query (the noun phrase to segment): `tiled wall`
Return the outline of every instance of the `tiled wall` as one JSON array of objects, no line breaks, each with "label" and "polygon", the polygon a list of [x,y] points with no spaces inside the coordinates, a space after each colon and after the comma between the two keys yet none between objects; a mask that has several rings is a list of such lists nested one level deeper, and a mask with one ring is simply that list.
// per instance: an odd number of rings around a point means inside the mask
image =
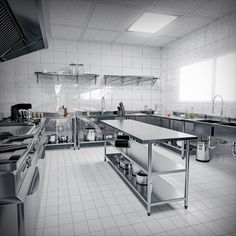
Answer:
[{"label": "tiled wall", "polygon": [[[209,58],[234,52],[236,52],[236,11],[230,14],[206,26],[205,26],[181,39],[170,44],[166,47],[162,49],[162,64],[161,81],[162,101],[164,106],[164,110],[169,111],[177,110],[182,111],[190,110],[193,105],[195,112],[211,114],[211,103],[184,103],[178,102],[178,90],[179,68],[182,66],[190,64]],[[228,115],[236,117],[236,103],[225,103],[224,108],[224,115]],[[220,105],[217,105],[216,114],[220,114]]]},{"label": "tiled wall", "polygon": [[[57,105],[64,105],[68,107],[70,111],[80,109],[101,109],[101,99],[97,98],[105,95],[105,102],[106,110],[115,110],[119,101],[123,101],[127,110],[135,110],[144,109],[145,104],[152,108],[161,101],[163,105],[163,111],[171,111],[175,110],[182,111],[190,110],[194,106],[194,112],[210,114],[211,110],[211,103],[184,103],[178,102],[178,89],[179,67],[206,59],[236,51],[236,13],[234,12],[170,44],[163,49],[123,45],[81,42],[61,40],[52,40],[50,44],[49,49],[38,51],[11,61],[0,63],[0,111],[4,116],[9,115],[11,105],[16,103],[25,102],[30,102],[33,106],[33,110],[38,111],[57,111]],[[47,79],[36,81],[35,71],[67,71],[70,63],[84,63],[84,72],[91,73],[96,73],[100,76],[96,85],[92,84],[83,85],[77,84],[73,81],[63,79],[59,81]],[[158,83],[153,87],[149,85],[130,86],[126,87],[118,86],[104,86],[102,78],[102,74],[124,74],[147,75],[159,76],[161,72],[161,91]],[[236,116],[236,103],[226,103],[224,106],[224,115]],[[59,101],[55,94],[55,84],[62,84]],[[219,112],[219,106],[217,106],[216,113]]]},{"label": "tiled wall", "polygon": [[[53,39],[50,43],[49,49],[38,51],[4,63],[0,63],[0,92],[1,96],[0,107],[0,112],[5,116],[9,115],[11,105],[16,103],[27,102],[32,103],[34,111],[57,111],[57,105],[65,105],[71,111],[81,109],[92,109],[101,110],[101,96],[105,95],[105,110],[117,109],[118,102],[123,101],[127,110],[134,110],[143,109],[146,104],[150,109],[160,102],[160,92],[158,83],[153,86],[149,84],[132,85],[127,87],[116,85],[104,86],[102,75],[107,74],[145,75],[160,76],[161,52],[159,48],[154,48],[109,44],[70,41]],[[67,79],[54,80],[50,79],[39,79],[38,84],[34,72],[37,71],[68,71],[69,63],[80,63],[84,64],[84,73],[94,73],[100,75],[95,86],[94,83],[83,84]],[[59,100],[55,94],[55,84],[62,84]]]}]

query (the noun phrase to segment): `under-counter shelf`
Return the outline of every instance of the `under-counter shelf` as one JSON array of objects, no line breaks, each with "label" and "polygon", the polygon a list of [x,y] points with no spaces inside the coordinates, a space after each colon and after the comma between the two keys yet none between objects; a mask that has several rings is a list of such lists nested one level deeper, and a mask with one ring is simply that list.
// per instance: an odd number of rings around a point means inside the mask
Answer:
[{"label": "under-counter shelf", "polygon": [[[148,173],[148,158],[147,156],[148,148],[146,145],[138,143],[132,140],[130,140],[130,147],[126,148],[121,147],[117,147],[114,145],[114,141],[107,141],[109,142],[120,152],[129,159],[132,163],[137,164],[147,175]],[[171,160],[167,157],[156,151],[152,151],[152,171],[153,175],[155,173],[160,175],[167,174],[182,172],[186,170],[184,166],[175,162],[175,161]]]},{"label": "under-counter shelf", "polygon": [[159,78],[154,76],[150,76],[132,75],[104,75],[104,84],[106,85],[110,84],[119,85],[125,86],[123,85],[132,85],[136,84],[137,86],[141,83],[145,83],[150,82],[150,83],[152,86],[155,85],[155,84]]},{"label": "under-counter shelf", "polygon": [[[156,175],[152,178],[152,180],[153,186],[151,198],[151,206],[153,206],[163,204],[163,202],[176,201],[183,200],[184,198],[184,194],[179,191],[173,186],[160,176]],[[116,163],[115,156],[116,154],[112,153],[114,154],[108,154],[106,155],[108,159],[109,159],[111,164],[123,179],[125,179],[128,184],[138,195],[147,205],[147,193],[148,189],[147,186],[144,186],[136,183],[136,177],[132,175],[131,171],[130,170],[126,171],[119,167],[120,166]]]},{"label": "under-counter shelf", "polygon": [[98,75],[96,74],[87,74],[89,73],[81,74],[72,74],[66,73],[48,72],[47,73],[41,72],[35,72],[35,74],[37,78],[37,84],[39,80],[39,78],[44,79],[57,79],[59,81],[61,79],[66,79],[75,80],[77,84],[78,83],[80,82],[85,84],[92,81],[96,84],[97,79]]}]

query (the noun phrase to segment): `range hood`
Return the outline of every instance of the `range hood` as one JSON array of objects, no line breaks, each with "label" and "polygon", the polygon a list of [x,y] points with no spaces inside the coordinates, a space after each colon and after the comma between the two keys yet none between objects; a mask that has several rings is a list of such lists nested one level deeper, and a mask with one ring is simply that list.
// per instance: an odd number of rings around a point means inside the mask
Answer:
[{"label": "range hood", "polygon": [[0,0],[0,60],[1,62],[9,60],[29,53],[35,51],[48,47],[46,35],[45,20],[46,19],[45,12],[45,1],[41,0]]}]

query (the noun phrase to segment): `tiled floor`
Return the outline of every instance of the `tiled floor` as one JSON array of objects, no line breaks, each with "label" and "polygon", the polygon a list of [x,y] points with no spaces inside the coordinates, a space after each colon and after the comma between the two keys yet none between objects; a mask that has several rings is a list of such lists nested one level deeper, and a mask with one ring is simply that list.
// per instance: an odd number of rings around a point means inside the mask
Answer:
[{"label": "tiled floor", "polygon": [[[154,208],[151,216],[147,216],[145,208],[111,167],[109,164],[103,161],[104,156],[102,147],[94,147],[92,148],[83,148],[80,150],[61,150],[47,151],[46,155],[47,163],[46,175],[41,205],[40,216],[38,223],[37,235],[43,235],[47,236],[56,235],[64,236],[77,235],[152,235],[169,235],[174,236],[181,235],[204,235],[208,236],[215,235],[236,235],[236,157],[233,159],[221,157],[213,159],[210,163],[200,163],[191,158],[190,169],[190,186],[189,207],[186,211],[183,206],[183,202],[179,202],[161,206]],[[183,174],[174,174],[167,179],[179,188],[183,188]]]}]

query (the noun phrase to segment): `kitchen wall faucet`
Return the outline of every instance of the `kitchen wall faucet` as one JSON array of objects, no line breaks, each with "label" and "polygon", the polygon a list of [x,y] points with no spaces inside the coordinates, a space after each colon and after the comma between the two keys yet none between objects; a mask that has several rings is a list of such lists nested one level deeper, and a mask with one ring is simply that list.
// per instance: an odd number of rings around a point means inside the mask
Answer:
[{"label": "kitchen wall faucet", "polygon": [[220,95],[215,95],[213,99],[212,108],[212,114],[214,114],[214,107],[216,98],[219,97],[221,100],[221,109],[220,116],[221,114],[221,119],[222,121],[223,113],[223,97]]}]

